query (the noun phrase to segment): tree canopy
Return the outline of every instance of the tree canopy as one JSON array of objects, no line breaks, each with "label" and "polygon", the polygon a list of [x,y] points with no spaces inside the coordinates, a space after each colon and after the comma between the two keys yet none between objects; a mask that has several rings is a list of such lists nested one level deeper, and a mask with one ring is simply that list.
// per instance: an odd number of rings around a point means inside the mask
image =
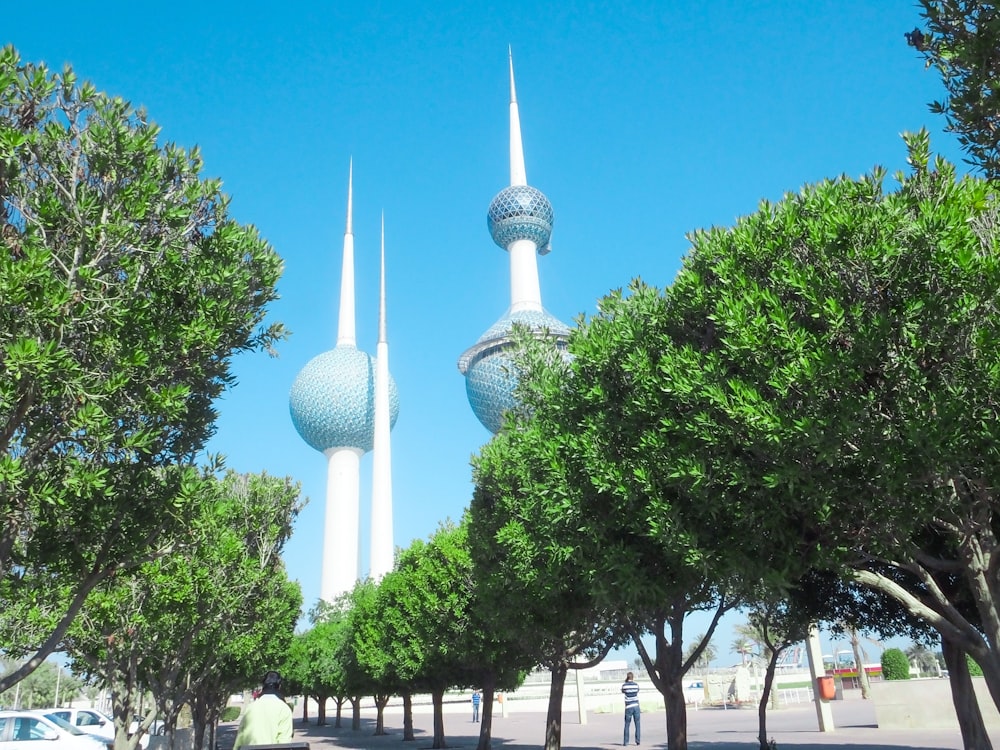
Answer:
[{"label": "tree canopy", "polygon": [[905,34],[907,40],[924,58],[928,67],[935,67],[941,75],[947,94],[944,99],[930,103],[931,111],[945,116],[948,130],[955,133],[959,143],[969,156],[968,161],[982,171],[988,179],[995,180],[1000,176],[1000,26],[997,22],[998,5],[992,1],[970,0],[919,0],[925,25]]},{"label": "tree canopy", "polygon": [[0,50],[0,300],[0,547],[0,627],[12,651],[35,655],[19,671],[0,679],[0,690],[20,678],[52,651],[89,592],[106,577],[163,553],[189,514],[198,476],[189,464],[211,434],[216,415],[211,403],[233,380],[229,365],[235,352],[265,350],[283,333],[279,325],[262,325],[281,270],[280,259],[254,228],[233,221],[219,179],[203,178],[200,152],[160,142],[160,128],[126,101],[100,93],[67,66],[60,73],[25,61],[9,46]]}]

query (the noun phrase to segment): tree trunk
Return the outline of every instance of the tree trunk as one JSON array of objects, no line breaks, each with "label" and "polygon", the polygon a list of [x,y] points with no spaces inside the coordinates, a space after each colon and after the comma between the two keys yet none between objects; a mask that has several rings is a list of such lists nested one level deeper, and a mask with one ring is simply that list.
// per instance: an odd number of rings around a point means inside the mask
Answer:
[{"label": "tree trunk", "polygon": [[382,736],[386,735],[384,727],[384,710],[390,698],[390,694],[377,694],[373,696],[376,706],[376,723],[374,736]]},{"label": "tree trunk", "polygon": [[551,677],[550,692],[547,713],[545,739],[545,750],[561,750],[561,712],[565,686],[568,670],[567,663],[563,660],[551,668]]},{"label": "tree trunk", "polygon": [[777,663],[781,655],[781,650],[770,649],[770,655],[765,672],[764,682],[761,696],[758,707],[758,738],[760,750],[770,750],[767,738],[766,721],[767,705],[772,692]]},{"label": "tree trunk", "polygon": [[440,750],[447,747],[444,732],[443,709],[443,699],[444,689],[435,688],[432,693],[433,711],[433,741],[432,746],[433,750]]},{"label": "tree trunk", "polygon": [[942,637],[942,653],[948,670],[954,705],[963,740],[963,745],[966,750],[993,750],[973,688],[965,652]]},{"label": "tree trunk", "polygon": [[686,707],[683,692],[683,674],[678,673],[665,682],[663,694],[668,740],[668,750],[687,750],[687,734]]},{"label": "tree trunk", "polygon": [[303,697],[302,718],[302,724],[308,724],[308,707],[309,695],[304,693]]},{"label": "tree trunk", "polygon": [[[327,696],[323,695],[316,696],[317,702],[317,726],[326,726],[326,710]],[[340,704],[338,701],[337,708],[337,717],[336,726],[340,728]]]},{"label": "tree trunk", "polygon": [[408,691],[403,693],[403,741],[415,741],[413,722],[412,703],[412,694]]},{"label": "tree trunk", "polygon": [[858,670],[858,677],[862,698],[867,701],[871,696],[871,690],[870,681],[864,665],[863,658],[860,646],[860,638],[855,628],[849,628],[850,637],[854,659]]},{"label": "tree trunk", "polygon": [[480,733],[477,746],[477,750],[491,750],[492,734],[492,712],[494,700],[496,682],[495,677],[491,672],[483,677],[480,722]]},{"label": "tree trunk", "polygon": [[361,729],[361,705],[362,696],[356,695],[349,698],[352,708],[352,730],[357,731]]},{"label": "tree trunk", "polygon": [[[334,698],[336,707],[335,722],[335,728],[342,728],[342,713],[343,705],[346,699],[344,696],[335,696]],[[323,702],[324,718],[325,716],[325,699]]]}]

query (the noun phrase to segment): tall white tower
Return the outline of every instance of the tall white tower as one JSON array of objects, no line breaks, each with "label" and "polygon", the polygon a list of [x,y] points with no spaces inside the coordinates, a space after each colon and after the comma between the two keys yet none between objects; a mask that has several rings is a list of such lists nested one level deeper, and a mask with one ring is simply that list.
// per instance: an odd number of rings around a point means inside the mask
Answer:
[{"label": "tall white tower", "polygon": [[510,99],[510,184],[494,197],[487,213],[488,228],[495,243],[508,252],[510,261],[510,308],[459,358],[458,367],[465,377],[468,399],[478,419],[491,433],[498,433],[503,423],[503,413],[517,404],[514,394],[517,382],[516,367],[510,355],[512,327],[517,323],[540,335],[549,337],[563,350],[570,329],[542,307],[536,255],[548,254],[554,217],[551,204],[543,193],[527,184],[512,58],[509,51]]},{"label": "tall white tower", "polygon": [[[360,476],[360,458],[373,448],[375,428],[375,388],[377,361],[357,348],[355,322],[354,238],[352,224],[353,173],[350,169],[346,225],[343,250],[339,316],[336,347],[312,359],[299,373],[291,389],[289,400],[291,418],[301,438],[327,457],[327,479],[320,594],[324,601],[331,602],[353,588],[359,576]],[[389,430],[398,416],[398,394],[386,367],[386,380]],[[388,525],[391,545],[391,517]]]},{"label": "tall white tower", "polygon": [[377,581],[392,569],[394,562],[394,552],[392,518],[392,493],[390,433],[391,427],[389,356],[386,332],[385,255],[385,230],[383,216],[381,234],[379,316],[376,354],[374,432],[371,515],[370,576]]}]

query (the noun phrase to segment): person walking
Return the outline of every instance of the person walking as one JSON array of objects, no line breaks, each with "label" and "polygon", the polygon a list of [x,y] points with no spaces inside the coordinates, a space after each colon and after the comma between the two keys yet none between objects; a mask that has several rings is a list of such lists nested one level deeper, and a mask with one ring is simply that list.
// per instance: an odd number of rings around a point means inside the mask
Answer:
[{"label": "person walking", "polygon": [[634,676],[632,672],[627,672],[626,681],[622,684],[621,691],[624,695],[625,710],[624,723],[623,747],[629,744],[630,723],[634,720],[635,730],[634,734],[636,746],[640,744],[640,709],[638,696],[639,690],[639,686],[634,680]]},{"label": "person walking", "polygon": [[242,747],[252,745],[268,745],[289,743],[292,737],[292,710],[280,695],[281,677],[278,672],[268,671],[264,677],[260,695],[244,710],[234,744],[234,750],[238,750]]},{"label": "person walking", "polygon": [[475,723],[479,723],[479,714],[481,699],[481,694],[479,689],[475,689],[472,695],[471,701],[472,705],[473,717],[472,721]]}]

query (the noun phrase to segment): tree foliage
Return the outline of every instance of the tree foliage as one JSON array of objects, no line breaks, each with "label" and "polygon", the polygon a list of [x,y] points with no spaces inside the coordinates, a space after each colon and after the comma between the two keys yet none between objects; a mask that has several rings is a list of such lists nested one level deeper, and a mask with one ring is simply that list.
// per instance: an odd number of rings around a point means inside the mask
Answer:
[{"label": "tree foliage", "polygon": [[945,115],[948,130],[954,133],[962,147],[969,156],[968,161],[979,169],[992,181],[1000,177],[1000,27],[997,3],[978,0],[920,0],[924,29],[917,28],[906,34],[907,41],[925,58],[928,67],[935,67],[941,75],[947,94],[945,99],[930,103],[931,112]]},{"label": "tree foliage", "polygon": [[906,680],[910,679],[910,665],[903,651],[897,648],[890,648],[883,652],[880,660],[883,679],[892,681],[899,680]]},{"label": "tree foliage", "polygon": [[281,333],[279,326],[261,327],[266,306],[274,297],[281,261],[254,229],[233,221],[219,180],[202,178],[200,153],[159,142],[159,128],[126,101],[99,93],[91,83],[81,83],[69,65],[60,72],[22,61],[11,46],[0,50],[0,337],[0,623],[5,641],[14,651],[36,655],[0,682],[1,690],[34,668],[55,646],[89,592],[107,577],[163,553],[189,513],[197,480],[195,471],[183,468],[203,446],[216,420],[212,402],[233,380],[229,365],[233,353],[268,348]]},{"label": "tree foliage", "polygon": [[182,705],[191,706],[195,734],[199,739],[214,726],[230,694],[254,683],[265,670],[277,664],[287,651],[302,602],[298,585],[288,580],[280,555],[299,507],[299,488],[290,481],[267,476],[229,473],[220,479],[210,475],[203,478],[201,500],[188,520],[188,542],[167,554],[102,583],[89,597],[77,621],[71,626],[65,645],[77,664],[110,688],[119,750],[134,750],[140,735],[128,736],[126,731],[146,689],[153,693],[157,708],[149,712],[141,729],[145,731],[158,712],[172,735]]},{"label": "tree foliage", "polygon": [[[906,135],[911,172],[897,175],[898,188],[886,191],[884,170],[812,184],[741,219],[732,227],[694,232],[682,270],[664,291],[637,281],[626,291],[611,292],[569,338],[570,364],[534,369],[527,359],[525,411],[507,426],[513,436],[524,432],[517,419],[537,425],[558,453],[538,453],[538,464],[567,462],[560,475],[577,490],[559,495],[555,483],[537,488],[553,497],[552,513],[571,512],[581,534],[602,556],[587,557],[598,592],[607,588],[622,606],[649,605],[642,622],[657,624],[667,674],[676,674],[676,626],[690,606],[765,591],[788,592],[812,570],[851,580],[894,598],[909,615],[920,618],[983,665],[988,684],[1000,676],[997,559],[994,525],[1000,373],[1000,273],[996,195],[988,181],[958,176],[953,165],[931,156],[927,133]],[[679,605],[677,592],[693,599]]]}]

